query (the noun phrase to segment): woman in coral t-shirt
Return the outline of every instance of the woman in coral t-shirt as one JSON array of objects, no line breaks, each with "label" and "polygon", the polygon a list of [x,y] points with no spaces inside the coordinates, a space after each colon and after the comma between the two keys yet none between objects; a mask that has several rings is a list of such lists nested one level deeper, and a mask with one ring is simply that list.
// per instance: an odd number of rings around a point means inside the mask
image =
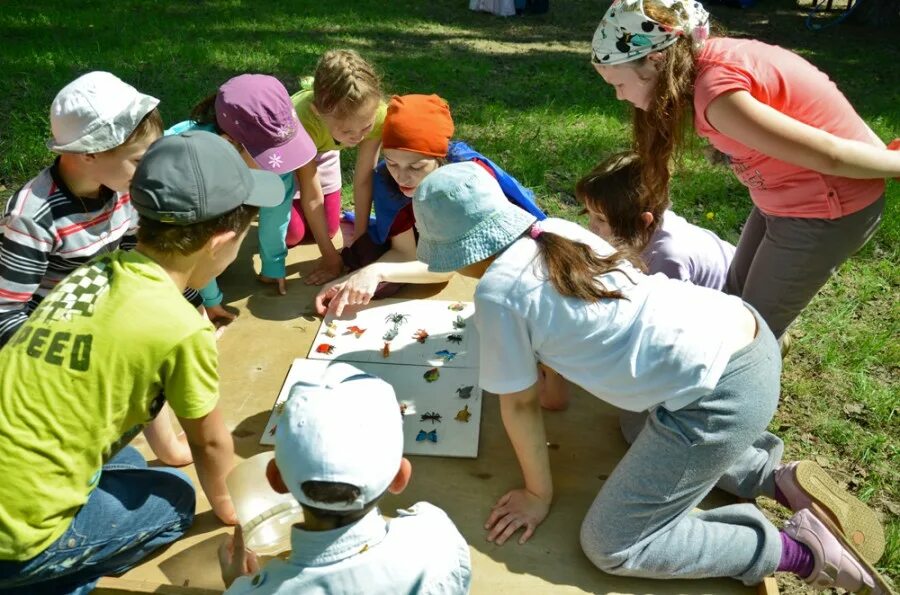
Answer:
[{"label": "woman in coral t-shirt", "polygon": [[615,0],[600,23],[592,42],[592,61],[601,78],[615,87],[618,99],[633,103],[635,146],[645,165],[642,173],[644,192],[657,194],[668,186],[670,157],[681,140],[682,125],[692,112],[695,131],[728,157],[734,175],[749,189],[754,206],[746,223],[729,271],[725,291],[740,296],[759,311],[779,339],[839,265],[864,245],[878,227],[884,205],[884,178],[900,176],[900,152],[887,150],[829,78],[804,59],[788,50],[753,40],[709,37],[708,15],[700,4],[691,0]]}]

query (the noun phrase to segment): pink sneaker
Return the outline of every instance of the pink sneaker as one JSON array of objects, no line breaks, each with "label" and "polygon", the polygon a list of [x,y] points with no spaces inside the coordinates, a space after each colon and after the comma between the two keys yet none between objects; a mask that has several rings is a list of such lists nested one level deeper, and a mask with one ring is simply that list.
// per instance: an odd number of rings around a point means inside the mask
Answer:
[{"label": "pink sneaker", "polygon": [[784,530],[786,534],[810,548],[814,559],[814,567],[811,575],[803,579],[817,590],[829,588],[840,588],[852,593],[860,593],[866,595],[890,595],[889,590],[882,579],[875,570],[859,560],[850,549],[843,544],[840,537],[808,510],[804,509],[798,512],[786,522]]},{"label": "pink sneaker", "polygon": [[885,540],[883,528],[876,514],[853,495],[841,487],[818,465],[811,461],[799,461],[777,467],[775,474],[775,483],[788,501],[791,510],[795,512],[808,508],[820,518],[827,518],[838,527],[845,538],[866,561],[874,564],[884,552]]}]

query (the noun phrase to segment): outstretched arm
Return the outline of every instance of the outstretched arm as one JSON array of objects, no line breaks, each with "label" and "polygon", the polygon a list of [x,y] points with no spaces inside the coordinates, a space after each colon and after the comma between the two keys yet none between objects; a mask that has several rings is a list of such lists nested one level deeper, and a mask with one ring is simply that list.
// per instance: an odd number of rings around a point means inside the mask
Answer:
[{"label": "outstretched arm", "polygon": [[499,396],[502,419],[522,470],[525,485],[524,489],[515,489],[502,496],[494,506],[484,527],[489,531],[487,539],[501,545],[522,527],[524,531],[519,540],[520,544],[528,540],[547,515],[553,498],[553,487],[545,432],[538,391],[538,384],[524,390]]},{"label": "outstretched arm", "polygon": [[710,124],[719,132],[747,146],[776,159],[828,175],[859,179],[887,178],[900,176],[900,152],[886,150],[883,144],[879,147],[868,143],[841,138],[798,121],[757,100],[748,91],[735,91],[718,96],[707,106],[706,117]]},{"label": "outstretched arm", "polygon": [[377,164],[381,146],[381,139],[366,139],[359,144],[353,183],[354,203],[354,212],[355,216],[353,237],[354,241],[367,231],[372,204],[372,182],[373,172]]},{"label": "outstretched arm", "polygon": [[325,286],[316,297],[316,311],[323,316],[329,309],[339,317],[346,306],[362,306],[370,302],[380,282],[407,283],[440,283],[448,280],[454,273],[433,273],[428,271],[426,265],[416,259],[416,246],[414,231],[410,229],[391,238],[391,248],[375,262],[337,280]]}]

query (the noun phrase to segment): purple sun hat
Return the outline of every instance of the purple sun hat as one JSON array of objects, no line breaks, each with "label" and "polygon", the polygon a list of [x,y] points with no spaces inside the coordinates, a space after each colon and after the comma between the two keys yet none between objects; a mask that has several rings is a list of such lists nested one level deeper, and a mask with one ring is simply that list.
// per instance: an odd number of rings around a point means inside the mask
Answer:
[{"label": "purple sun hat", "polygon": [[271,76],[256,74],[245,74],[230,79],[218,89],[215,106],[219,128],[243,146],[261,169],[280,174],[292,172],[311,161],[316,156],[316,147],[297,117],[288,93],[280,81]]}]

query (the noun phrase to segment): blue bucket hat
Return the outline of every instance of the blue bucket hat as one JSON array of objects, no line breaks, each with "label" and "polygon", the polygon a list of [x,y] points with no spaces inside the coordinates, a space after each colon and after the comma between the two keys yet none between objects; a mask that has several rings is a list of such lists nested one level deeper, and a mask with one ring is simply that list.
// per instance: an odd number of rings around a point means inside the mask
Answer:
[{"label": "blue bucket hat", "polygon": [[509,202],[495,179],[480,165],[470,161],[442,166],[426,177],[417,187],[412,202],[419,236],[417,258],[428,265],[428,270],[434,272],[452,272],[498,253],[518,239],[536,220],[534,216]]}]

